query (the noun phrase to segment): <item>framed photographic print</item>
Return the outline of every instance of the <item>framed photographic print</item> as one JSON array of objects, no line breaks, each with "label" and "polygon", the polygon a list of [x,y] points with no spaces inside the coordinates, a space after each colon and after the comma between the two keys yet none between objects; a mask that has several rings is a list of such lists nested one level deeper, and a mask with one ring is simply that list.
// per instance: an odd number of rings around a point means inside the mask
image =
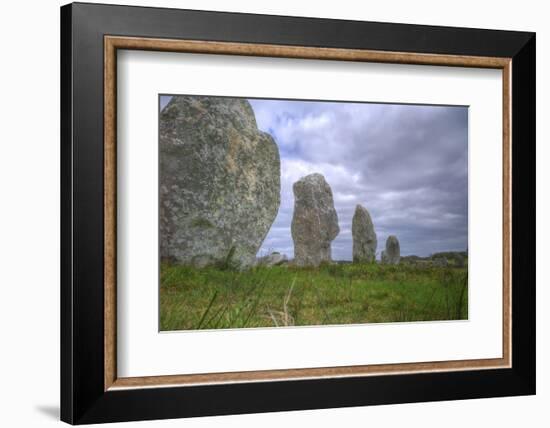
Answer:
[{"label": "framed photographic print", "polygon": [[535,37],[532,33],[74,3],[61,8],[61,181],[62,201],[61,364],[61,420],[75,424],[535,394]]}]

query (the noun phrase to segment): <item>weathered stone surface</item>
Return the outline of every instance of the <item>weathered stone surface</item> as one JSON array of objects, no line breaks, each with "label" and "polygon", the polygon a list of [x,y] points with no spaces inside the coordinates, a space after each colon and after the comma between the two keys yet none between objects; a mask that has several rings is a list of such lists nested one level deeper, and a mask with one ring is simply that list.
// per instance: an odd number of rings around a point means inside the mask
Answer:
[{"label": "weathered stone surface", "polygon": [[277,253],[273,253],[268,255],[261,257],[257,259],[257,265],[262,266],[268,266],[266,267],[277,266],[285,263],[289,261],[288,260],[287,256],[284,254]]},{"label": "weathered stone surface", "polygon": [[375,262],[377,243],[377,238],[371,217],[367,209],[360,205],[357,205],[355,211],[352,222],[353,252],[353,261],[357,263],[361,262],[371,263]]},{"label": "weathered stone surface", "polygon": [[227,262],[240,267],[248,267],[255,263],[257,253],[276,216],[280,203],[280,161],[278,148],[271,136],[258,130],[253,111],[248,101],[243,99],[191,96],[174,96],[160,114],[160,250],[162,259],[199,266]]},{"label": "weathered stone surface", "polygon": [[385,250],[382,251],[381,258],[382,263],[387,264],[399,264],[400,260],[400,247],[399,242],[396,236],[391,235],[387,238]]},{"label": "weathered stone surface", "polygon": [[338,217],[334,205],[332,191],[329,185],[321,174],[314,173],[302,178],[293,185],[293,189],[295,200],[291,231],[294,244],[294,263],[299,266],[317,266],[322,262],[331,262],[331,242],[339,234]]}]

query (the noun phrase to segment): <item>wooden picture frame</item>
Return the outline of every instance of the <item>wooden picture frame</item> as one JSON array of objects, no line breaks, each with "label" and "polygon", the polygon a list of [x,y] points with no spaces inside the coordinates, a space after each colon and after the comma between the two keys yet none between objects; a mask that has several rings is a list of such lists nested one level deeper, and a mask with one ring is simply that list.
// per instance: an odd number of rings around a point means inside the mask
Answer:
[{"label": "wooden picture frame", "polygon": [[[73,424],[240,413],[528,394],[535,393],[535,184],[535,34],[528,33],[239,14],[84,4],[62,6],[61,19],[62,236],[61,351],[62,420]],[[116,365],[116,49],[376,62],[502,69],[503,77],[503,160],[489,160],[503,163],[503,347],[502,358],[395,364],[125,378],[117,377]]]}]

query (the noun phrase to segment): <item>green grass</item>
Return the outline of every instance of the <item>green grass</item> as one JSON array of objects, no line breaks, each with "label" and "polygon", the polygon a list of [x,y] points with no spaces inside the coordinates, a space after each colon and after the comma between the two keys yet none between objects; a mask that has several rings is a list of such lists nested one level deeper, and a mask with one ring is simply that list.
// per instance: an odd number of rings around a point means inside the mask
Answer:
[{"label": "green grass", "polygon": [[178,330],[346,324],[468,319],[467,270],[462,268],[421,267],[406,265],[393,266],[374,264],[332,264],[314,268],[299,268],[290,266],[260,267],[242,272],[226,268],[215,267],[199,269],[162,263],[161,268],[160,305],[160,330]]}]

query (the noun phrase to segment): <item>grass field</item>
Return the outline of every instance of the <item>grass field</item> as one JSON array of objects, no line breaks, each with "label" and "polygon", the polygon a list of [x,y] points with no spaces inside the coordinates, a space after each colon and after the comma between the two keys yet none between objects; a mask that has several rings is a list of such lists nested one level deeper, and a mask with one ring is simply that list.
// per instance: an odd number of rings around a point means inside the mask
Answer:
[{"label": "grass field", "polygon": [[396,322],[468,319],[468,288],[467,269],[463,268],[401,265],[394,266],[374,264],[332,264],[314,268],[298,268],[287,265],[272,267],[259,267],[243,272],[220,268],[208,268],[200,269],[183,266],[161,264],[160,304],[160,327],[162,331],[173,330],[238,328]]}]

